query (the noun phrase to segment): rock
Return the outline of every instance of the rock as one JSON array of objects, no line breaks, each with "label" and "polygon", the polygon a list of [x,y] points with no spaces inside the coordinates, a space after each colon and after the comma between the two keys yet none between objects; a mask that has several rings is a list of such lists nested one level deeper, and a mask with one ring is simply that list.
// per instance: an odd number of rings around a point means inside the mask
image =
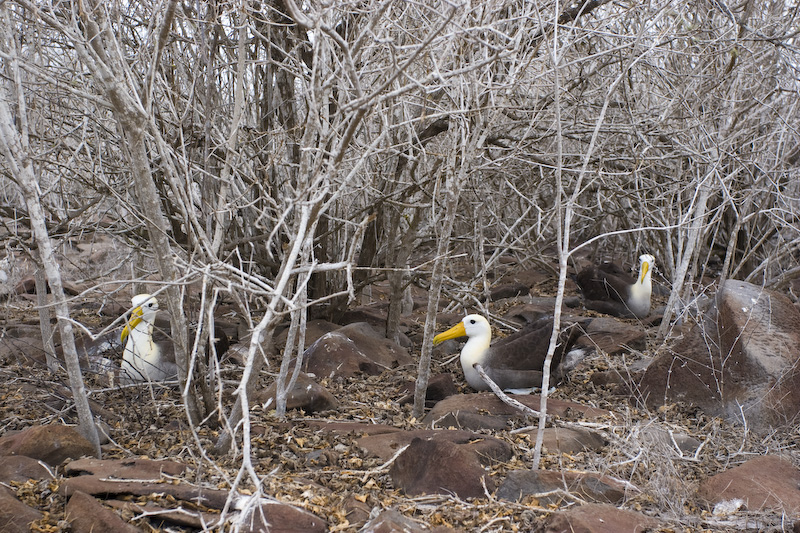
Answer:
[{"label": "rock", "polygon": [[38,460],[25,456],[0,456],[0,482],[8,484],[13,481],[20,482],[24,482],[30,479],[34,479],[38,480],[49,479],[53,477],[50,471],[42,464]]},{"label": "rock", "polygon": [[155,529],[173,530],[172,525],[197,530],[207,530],[218,522],[220,513],[203,512],[192,509],[188,506],[181,506],[170,509],[151,503],[136,503],[107,498],[103,503],[108,506],[124,513],[149,514],[149,526]]},{"label": "rock", "polygon": [[318,428],[322,431],[342,434],[365,435],[371,435],[396,432],[404,431],[399,428],[383,424],[339,421],[314,420],[310,420],[306,422],[311,426]]},{"label": "rock", "polygon": [[760,431],[794,427],[800,408],[800,313],[785,296],[745,282],[726,280],[716,296],[716,306],[706,313],[702,322],[688,331],[670,347],[660,353],[648,367],[641,382],[641,393],[651,407],[656,408],[666,403],[682,401],[697,406],[710,415],[723,417],[732,422],[741,422],[744,415],[750,428]]},{"label": "rock", "polygon": [[[36,287],[35,278],[32,276],[28,276],[19,281],[15,286],[14,293],[18,295],[25,294],[36,294]],[[47,292],[50,293],[49,284],[47,287]]]},{"label": "rock", "polygon": [[528,287],[534,287],[538,285],[553,283],[553,274],[542,268],[535,267],[528,269],[514,272],[509,276],[510,280],[523,284]]},{"label": "rock", "polygon": [[442,526],[431,529],[427,527],[423,524],[412,519],[404,516],[394,509],[387,509],[382,511],[369,521],[363,528],[359,530],[359,533],[443,533],[453,531],[452,529]]},{"label": "rock", "polygon": [[499,300],[509,298],[528,295],[530,292],[529,286],[520,282],[512,282],[494,287],[491,291],[490,295],[491,301],[496,302]]},{"label": "rock", "polygon": [[702,443],[698,440],[684,433],[672,431],[656,426],[648,426],[641,431],[641,439],[645,445],[650,448],[657,447],[661,449],[667,448],[670,452],[680,456],[693,455]]},{"label": "rock", "polygon": [[361,374],[370,375],[379,375],[384,369],[358,348],[356,344],[344,334],[336,331],[324,335],[307,349],[304,355],[303,370],[320,378],[351,378]]},{"label": "rock", "polygon": [[[325,334],[339,329],[342,326],[322,319],[307,320],[304,341],[306,347],[310,346]],[[286,328],[275,336],[275,344],[281,348],[285,347],[289,328]]]},{"label": "rock", "polygon": [[356,498],[356,495],[350,494],[352,495],[348,495],[342,506],[349,524],[353,528],[357,528],[366,524],[370,517],[371,511],[371,506],[365,502],[363,502]]},{"label": "rock", "polygon": [[145,496],[155,493],[168,495],[177,499],[218,509],[223,507],[228,497],[228,491],[206,488],[182,483],[174,484],[122,479],[108,479],[93,475],[83,475],[66,479],[60,484],[58,492],[67,498],[78,491],[84,492],[90,495],[126,495]]},{"label": "rock", "polygon": [[386,325],[388,305],[388,301],[379,301],[360,306],[344,311],[341,317],[342,324],[367,323],[372,327],[379,331],[385,331]]},{"label": "rock", "polygon": [[17,336],[5,335],[0,343],[0,362],[5,364],[9,361],[13,361],[25,364],[32,362],[44,366],[46,363],[46,357],[41,337],[25,336]]},{"label": "rock", "polygon": [[250,513],[239,518],[238,522],[242,528],[237,530],[244,532],[259,533],[267,531],[271,533],[313,533],[318,532],[323,533],[328,531],[327,523],[322,519],[308,512],[277,501],[264,499],[261,504],[252,509]]},{"label": "rock", "polygon": [[463,447],[468,450],[476,453],[481,463],[488,465],[495,462],[502,462],[510,460],[513,456],[513,449],[507,442],[496,438],[467,431],[459,430],[412,430],[410,431],[399,431],[368,436],[357,439],[356,443],[370,455],[378,457],[383,461],[387,461],[402,447],[409,444],[415,439],[446,441]]},{"label": "rock", "polygon": [[[505,313],[504,318],[518,324],[521,327],[532,324],[545,317],[553,314],[555,306],[555,298],[543,297],[529,297],[525,298],[526,302],[512,307]],[[566,315],[561,318],[566,319]]]},{"label": "rock", "polygon": [[585,326],[586,332],[584,336],[577,341],[576,345],[594,349],[600,352],[610,355],[616,355],[629,350],[641,350],[645,348],[646,342],[646,331],[640,326],[610,317],[599,317],[593,319]]},{"label": "rock", "polygon": [[[621,504],[625,499],[626,491],[631,487],[622,482],[609,477],[594,473],[585,472],[536,470],[518,470],[510,472],[497,491],[497,498],[513,501],[519,501],[526,496],[533,495],[541,495],[555,491],[566,491],[584,500],[601,503]],[[545,496],[538,496],[539,505],[544,506],[555,504],[564,499],[564,495],[557,493]]]},{"label": "rock", "polygon": [[0,485],[0,523],[3,533],[27,533],[32,530],[30,523],[44,518],[42,513],[26,505],[16,498],[15,492],[7,487]]},{"label": "rock", "polygon": [[414,363],[414,359],[409,354],[407,350],[400,345],[391,340],[386,338],[369,324],[365,322],[355,322],[342,327],[338,331],[345,334],[358,345],[359,349],[367,353],[370,358],[385,368],[393,368]]},{"label": "rock", "polygon": [[795,516],[800,512],[800,472],[790,461],[774,456],[763,456],[752,459],[741,465],[727,470],[711,477],[701,483],[698,490],[698,495],[712,506],[718,503],[738,498],[743,500],[748,511],[758,512],[769,510]]},{"label": "rock", "polygon": [[566,511],[553,513],[547,520],[544,531],[546,533],[640,533],[657,529],[660,525],[659,521],[643,514],[618,508],[612,505],[594,504],[586,504],[579,506],[573,507]]},{"label": "rock", "polygon": [[65,518],[70,524],[72,533],[140,533],[140,529],[126,522],[113,511],[105,507],[96,499],[78,490],[70,498],[66,506]]},{"label": "rock", "polygon": [[445,440],[431,440],[415,438],[404,452],[400,454],[391,466],[389,473],[396,488],[402,490],[409,496],[424,494],[454,494],[461,498],[484,497],[487,490],[490,494],[494,489],[494,483],[482,466],[477,454],[461,445]]},{"label": "rock", "polygon": [[[570,454],[585,451],[598,451],[602,449],[606,446],[607,442],[599,433],[583,428],[549,427],[544,429],[543,446],[547,453],[554,454],[568,453]],[[531,437],[531,442],[535,441],[537,429],[533,429],[525,432]]]},{"label": "rock", "polygon": [[332,377],[350,378],[359,374],[378,375],[385,370],[412,363],[413,360],[405,348],[379,335],[365,322],[351,324],[324,335],[308,348],[304,355],[304,370],[321,378]]},{"label": "rock", "polygon": [[88,455],[93,455],[95,451],[91,443],[80,434],[75,428],[57,424],[53,424],[45,426],[34,426],[12,435],[0,437],[0,455],[22,455],[43,461],[51,466],[57,466],[67,459],[75,459]]},{"label": "rock", "polygon": [[[473,430],[485,429],[496,430],[508,429],[510,422],[525,422],[526,415],[499,400],[492,392],[464,394],[452,396],[441,401],[423,418],[423,423],[429,426],[445,428],[450,427]],[[567,401],[550,398],[548,402],[548,413],[552,415],[567,418],[576,416],[591,419],[612,415],[608,411]],[[539,410],[540,395],[510,395],[515,399],[534,410]]]},{"label": "rock", "polygon": [[172,477],[182,475],[188,468],[186,464],[165,460],[154,460],[139,458],[115,459],[104,460],[93,458],[86,458],[70,462],[64,467],[65,474],[69,476],[92,475],[101,478],[132,479],[150,480],[159,479],[164,474]]},{"label": "rock", "polygon": [[[458,392],[453,376],[449,373],[440,373],[432,376],[429,380],[426,392],[425,407],[429,408],[436,404],[437,402],[455,394]],[[413,403],[415,391],[416,382],[410,382],[403,387],[400,392],[405,394],[397,401],[401,405]]]},{"label": "rock", "polygon": [[[315,382],[309,375],[300,373],[297,378],[293,388],[288,392],[286,410],[301,409],[307,412],[318,412],[338,408],[339,404],[338,400],[324,387]],[[277,385],[274,381],[270,386],[254,394],[253,403],[262,404],[265,410],[274,410],[276,405],[276,393]]]},{"label": "rock", "polygon": [[[384,338],[387,325],[388,303],[381,302],[381,303],[367,305],[348,310],[344,312],[341,318],[343,324],[350,325],[360,323],[367,323],[375,332],[379,332],[380,338]],[[406,349],[411,348],[414,344],[411,339],[407,336],[409,329],[405,321],[401,319],[398,329],[398,344]],[[408,302],[408,307],[412,307],[416,304],[412,302]]]}]

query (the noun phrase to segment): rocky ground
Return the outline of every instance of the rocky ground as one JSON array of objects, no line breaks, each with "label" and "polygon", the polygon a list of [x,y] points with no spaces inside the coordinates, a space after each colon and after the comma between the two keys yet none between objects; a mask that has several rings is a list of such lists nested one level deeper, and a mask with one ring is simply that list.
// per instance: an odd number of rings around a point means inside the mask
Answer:
[{"label": "rocky ground", "polygon": [[[412,404],[401,401],[415,378],[416,363],[402,365],[376,375],[318,380],[339,405],[316,411],[293,409],[285,419],[276,419],[273,411],[257,402],[252,405],[252,465],[263,494],[310,513],[320,520],[308,529],[343,531],[455,530],[460,531],[554,531],[605,515],[605,526],[596,524],[586,531],[633,531],[632,524],[654,531],[791,531],[800,495],[794,465],[800,464],[796,431],[752,432],[745,427],[710,416],[689,405],[671,403],[651,411],[636,400],[635,377],[661,346],[656,339],[657,317],[644,321],[610,319],[574,306],[565,310],[572,318],[597,319],[594,336],[584,337],[585,358],[552,393],[554,406],[560,426],[546,435],[542,468],[556,477],[529,484],[522,480],[533,459],[536,421],[504,406],[489,393],[474,395],[464,383],[452,345],[434,353],[434,375],[455,385],[454,396],[463,411],[474,409],[473,418],[435,416],[419,421],[411,417]],[[220,499],[213,505],[192,503],[192,495],[166,490],[121,490],[117,495],[100,488],[93,495],[126,522],[144,531],[197,531],[218,516],[243,464],[239,455],[214,456],[210,451],[221,430],[207,424],[193,429],[187,425],[177,389],[169,387],[108,387],[100,376],[87,376],[92,401],[109,434],[101,455],[105,461],[166,460],[183,465],[162,485],[208,491]],[[461,493],[415,495],[395,466],[401,462],[393,453],[410,442],[410,432],[430,428],[435,419],[440,429],[454,426],[473,433],[458,445],[500,441],[496,449],[507,450],[481,462],[487,484],[482,494],[465,496]],[[43,367],[19,356],[19,347],[4,349],[0,383],[0,452],[3,439],[38,425],[70,425],[76,423],[63,372],[52,376]],[[6,478],[12,496],[34,511],[32,531],[70,531],[68,503],[79,475],[95,473],[98,481],[117,475],[67,458],[49,465],[52,476]],[[796,500],[714,509],[713,477],[763,455],[782,462],[761,465],[762,473],[774,468],[794,487]],[[532,295],[500,300],[492,309],[509,318],[548,302],[554,287],[544,272],[537,272],[526,285]],[[17,325],[38,323],[31,298],[20,294],[9,299],[3,309],[6,341]],[[417,361],[422,335],[423,314],[419,309],[403,321],[409,354]],[[234,359],[222,365],[227,388],[218,400],[228,410],[239,370]],[[193,520],[165,520],[161,511],[181,507],[195,513]],[[254,494],[259,489],[245,472],[236,494]],[[371,320],[380,315],[380,306],[369,306],[359,317]],[[261,375],[262,389],[273,381],[275,366]],[[520,476],[521,498],[507,496],[517,489],[507,480]],[[779,491],[749,477],[758,493]],[[449,326],[458,314],[442,314],[439,330]],[[538,406],[536,397],[522,401]]]}]

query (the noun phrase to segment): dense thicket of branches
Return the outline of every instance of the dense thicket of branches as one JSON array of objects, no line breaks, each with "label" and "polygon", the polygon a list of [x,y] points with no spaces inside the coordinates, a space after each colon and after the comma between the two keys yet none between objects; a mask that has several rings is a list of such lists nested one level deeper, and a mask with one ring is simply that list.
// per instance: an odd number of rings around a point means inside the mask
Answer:
[{"label": "dense thicket of branches", "polygon": [[[177,288],[202,280],[203,318],[221,292],[238,304],[267,342],[275,323],[289,312],[299,332],[306,308],[335,318],[373,280],[387,278],[393,290],[388,335],[394,335],[403,288],[412,282],[428,288],[438,247],[474,267],[474,280],[464,286],[448,280],[448,267],[442,271],[448,296],[470,306],[485,291],[484,280],[503,254],[514,254],[524,265],[552,252],[563,206],[555,191],[575,200],[569,235],[573,246],[589,242],[599,255],[624,249],[630,262],[644,250],[654,254],[665,277],[674,281],[672,305],[696,291],[704,273],[778,286],[797,274],[800,233],[798,195],[798,7],[782,1],[606,2],[447,1],[265,2],[32,2],[23,0],[0,3],[2,94],[13,110],[27,104],[24,124],[18,114],[13,126],[27,135],[51,236],[58,239],[89,232],[105,233],[130,245],[131,259],[114,272],[86,271],[86,276],[124,281],[100,285],[104,291],[129,293],[129,282],[157,277]],[[0,188],[4,244],[17,253],[30,247],[31,226],[12,165],[2,162]],[[143,182],[149,180],[158,193],[156,205],[147,202]],[[298,332],[287,351],[303,351],[303,337]],[[170,293],[177,307],[195,291]],[[249,355],[255,364],[260,358],[258,337]],[[203,412],[213,409],[214,399],[205,391]],[[447,201],[458,207],[447,221]]]}]

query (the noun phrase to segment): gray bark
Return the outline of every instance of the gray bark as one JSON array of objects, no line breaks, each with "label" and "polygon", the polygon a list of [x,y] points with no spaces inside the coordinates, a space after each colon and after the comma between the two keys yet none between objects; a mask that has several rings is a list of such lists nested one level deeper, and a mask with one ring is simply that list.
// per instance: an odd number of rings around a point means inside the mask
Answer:
[{"label": "gray bark", "polygon": [[[58,266],[45,222],[45,217],[40,200],[38,184],[34,171],[32,157],[19,134],[14,128],[10,108],[4,96],[0,100],[0,143],[7,162],[25,200],[30,218],[31,228],[36,242],[39,255],[50,286],[70,384],[77,411],[80,431],[94,447],[96,457],[100,458],[100,446],[98,432],[94,423],[83,380],[73,334],[73,328]],[[24,107],[18,111],[24,115]]]},{"label": "gray bark", "polygon": [[[40,327],[45,354],[47,367],[50,372],[56,372],[59,366],[58,360],[55,356],[54,333],[51,322],[51,311],[48,302],[47,294],[48,290],[47,277],[44,268],[40,267],[36,269],[35,278],[35,284]],[[39,262],[41,265],[41,258]]]}]

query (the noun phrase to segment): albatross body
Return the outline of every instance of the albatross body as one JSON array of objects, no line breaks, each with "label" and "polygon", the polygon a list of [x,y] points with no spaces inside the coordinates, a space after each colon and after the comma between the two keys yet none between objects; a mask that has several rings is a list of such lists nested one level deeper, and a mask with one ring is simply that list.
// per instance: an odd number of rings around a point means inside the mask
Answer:
[{"label": "albatross body", "polygon": [[[461,350],[460,361],[467,382],[474,390],[488,390],[489,386],[483,380],[474,367],[475,364],[480,364],[489,377],[502,389],[523,389],[542,386],[543,368],[553,326],[552,318],[538,320],[514,334],[504,338],[491,345],[491,328],[488,320],[479,314],[468,315],[459,323],[434,338],[434,345],[446,340],[465,336],[469,339]],[[578,328],[570,326],[559,335],[559,341],[551,363],[551,375],[556,370],[562,359],[580,335]]]},{"label": "albatross body", "polygon": [[631,318],[646,318],[650,313],[652,289],[651,274],[656,260],[652,255],[644,254],[639,257],[640,264],[638,277],[634,279],[620,267],[614,263],[608,262],[582,270],[577,276],[576,280],[584,299],[584,304],[586,308],[617,316]]},{"label": "albatross body", "polygon": [[122,383],[131,383],[147,381],[163,381],[175,378],[177,374],[177,366],[174,361],[174,350],[171,342],[165,340],[157,342],[153,340],[153,332],[156,315],[159,309],[156,298],[148,294],[140,294],[132,298],[133,309],[131,313],[131,319],[122,331],[121,337],[124,349],[121,377]]}]

